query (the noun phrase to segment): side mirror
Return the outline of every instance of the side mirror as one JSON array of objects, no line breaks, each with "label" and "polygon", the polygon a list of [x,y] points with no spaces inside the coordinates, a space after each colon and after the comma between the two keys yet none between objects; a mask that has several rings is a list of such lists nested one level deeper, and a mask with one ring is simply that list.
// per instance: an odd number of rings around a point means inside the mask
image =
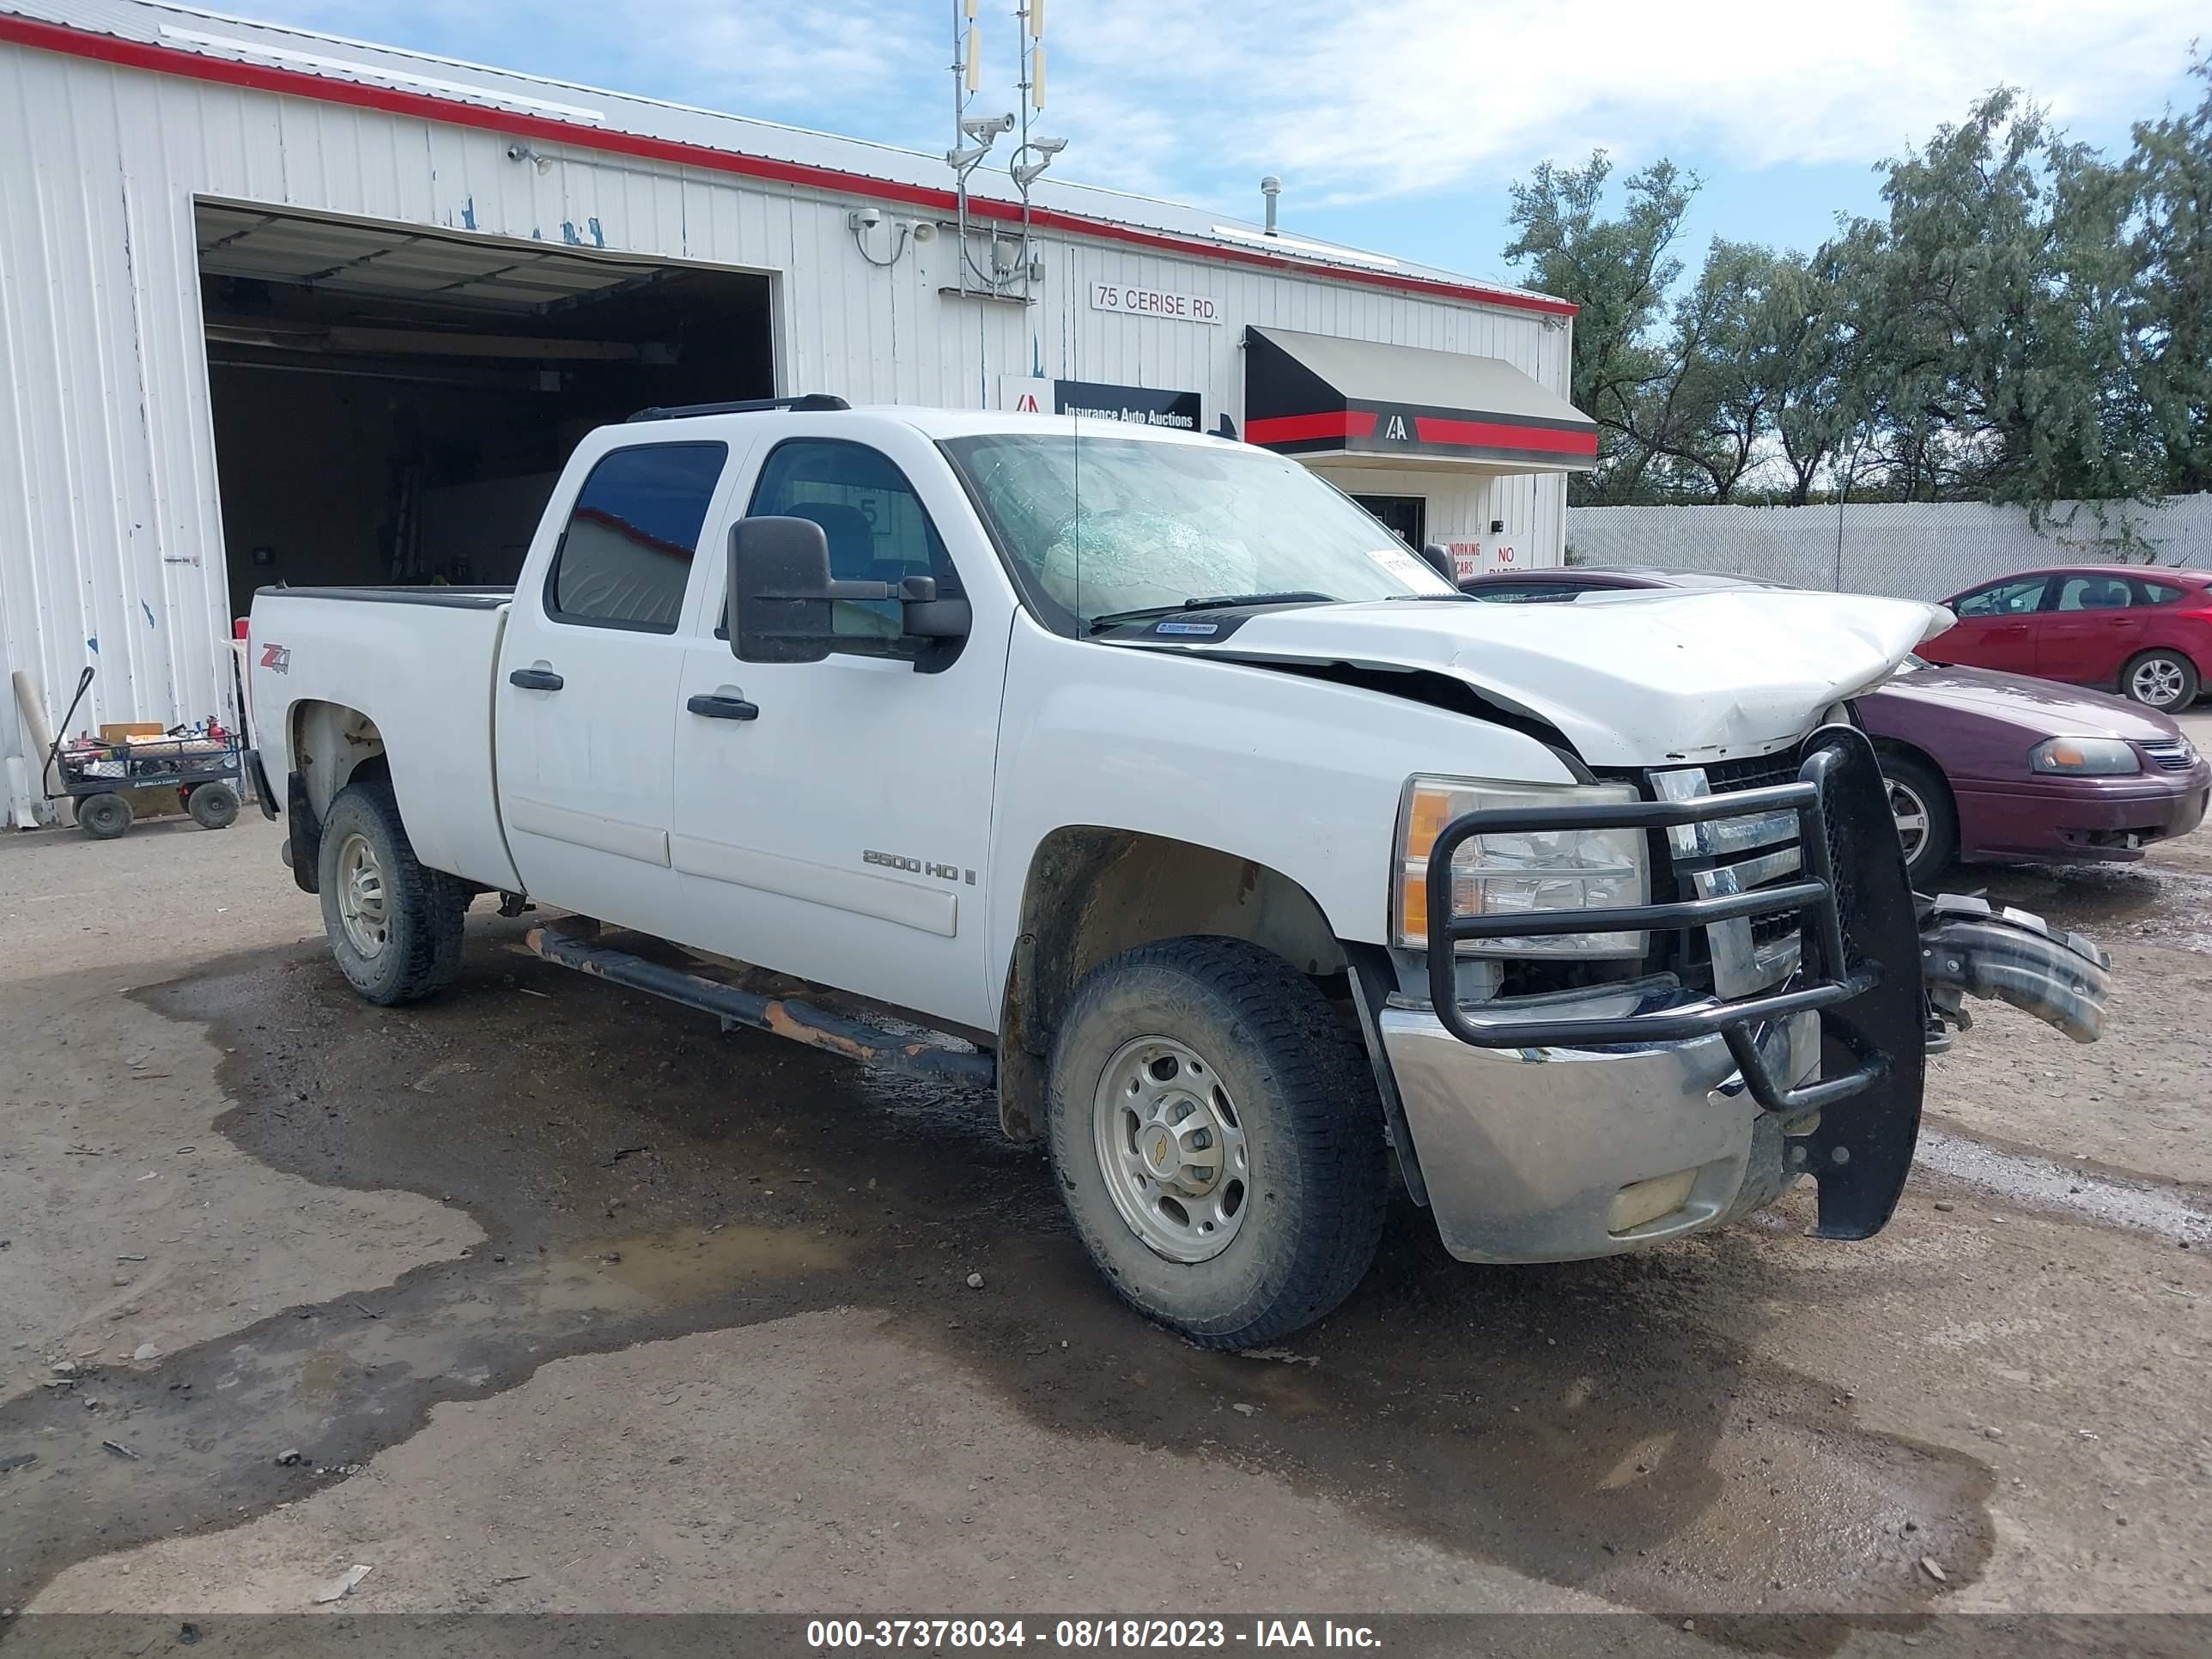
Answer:
[{"label": "side mirror", "polygon": [[[836,649],[859,654],[921,657],[933,642],[963,640],[971,626],[970,607],[964,599],[938,599],[936,580],[930,577],[908,577],[899,583],[836,580],[831,576],[826,534],[821,525],[806,518],[763,515],[741,519],[732,526],[726,575],[725,623],[733,656],[743,661],[818,662]],[[896,635],[839,631],[835,625],[835,601],[878,602],[893,599],[902,601],[902,629]]]},{"label": "side mirror", "polygon": [[1431,543],[1421,548],[1421,557],[1456,588],[1459,585],[1455,560],[1449,550],[1438,544]]},{"label": "side mirror", "polygon": [[760,662],[811,662],[827,658],[833,643],[830,602],[831,584],[826,534],[821,526],[804,518],[762,516],[740,519],[732,527],[727,559],[725,622],[732,653],[740,660]]}]

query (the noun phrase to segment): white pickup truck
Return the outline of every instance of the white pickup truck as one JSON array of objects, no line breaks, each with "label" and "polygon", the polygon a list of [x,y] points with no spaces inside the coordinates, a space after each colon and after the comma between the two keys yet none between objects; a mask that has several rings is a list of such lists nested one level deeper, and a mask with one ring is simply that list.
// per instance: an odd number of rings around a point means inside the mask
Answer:
[{"label": "white pickup truck", "polygon": [[2107,988],[2098,949],[2012,911],[1911,895],[1880,775],[1848,704],[1950,618],[1924,604],[1776,591],[1624,593],[1571,606],[1492,606],[1462,598],[1358,507],[1289,459],[1219,440],[1063,418],[885,408],[816,398],[644,416],[592,434],[570,459],[514,589],[264,589],[252,605],[251,702],[289,818],[287,862],[321,905],[337,964],[370,1000],[396,1004],[453,980],[473,896],[561,911],[528,935],[549,959],[879,1064],[994,1090],[1006,1133],[1048,1141],[1054,1176],[1094,1261],[1135,1308],[1211,1346],[1263,1343],[1326,1314],[1362,1279],[1377,1244],[1395,1171],[1456,1257],[1485,1263],[1568,1260],[1647,1247],[1745,1213],[1810,1176],[1824,1236],[1863,1237],[1886,1223],[1911,1162],[1927,1052],[1964,1021],[1962,995],[2001,996],[2089,1041]]}]

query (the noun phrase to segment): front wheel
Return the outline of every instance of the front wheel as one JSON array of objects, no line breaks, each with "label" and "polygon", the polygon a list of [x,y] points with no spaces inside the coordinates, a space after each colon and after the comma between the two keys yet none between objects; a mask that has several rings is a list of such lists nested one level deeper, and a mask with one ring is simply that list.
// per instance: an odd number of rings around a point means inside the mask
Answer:
[{"label": "front wheel", "polygon": [[1054,1042],[1048,1119],[1053,1165],[1073,1224],[1094,1261],[1119,1293],[1139,1311],[1209,1348],[1241,1348],[1275,1340],[1327,1315],[1360,1282],[1378,1246],[1387,1206],[1387,1152],[1380,1105],[1364,1054],[1312,982],[1273,954],[1237,939],[1187,937],[1139,947],[1098,964],[1079,985]]},{"label": "front wheel", "polygon": [[419,999],[446,987],[459,970],[468,891],[455,878],[423,867],[412,853],[389,782],[375,779],[350,784],[334,799],[324,823],[319,847],[319,895],[326,933],[337,963],[352,986],[369,1001],[387,1006]]},{"label": "front wheel", "polygon": [[134,821],[134,811],[125,794],[110,792],[82,798],[76,804],[77,822],[82,833],[91,839],[102,840],[118,838],[129,830]]},{"label": "front wheel", "polygon": [[2125,696],[2142,705],[2163,712],[2184,709],[2195,701],[2202,686],[2199,672],[2194,662],[2183,653],[2166,648],[2144,653],[2130,661],[2122,673],[2121,688]]},{"label": "front wheel", "polygon": [[1932,767],[1900,755],[1883,754],[1879,761],[1905,862],[1908,878],[1914,889],[1925,890],[1935,876],[1948,866],[1960,852],[1956,817],[1948,783]]}]

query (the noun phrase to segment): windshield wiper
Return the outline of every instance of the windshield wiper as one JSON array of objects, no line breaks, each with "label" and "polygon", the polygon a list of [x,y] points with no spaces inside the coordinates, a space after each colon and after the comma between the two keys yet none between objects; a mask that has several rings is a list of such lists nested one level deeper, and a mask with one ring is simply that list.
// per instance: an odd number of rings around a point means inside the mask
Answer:
[{"label": "windshield wiper", "polygon": [[1334,603],[1336,596],[1309,590],[1286,591],[1194,598],[1174,604],[1103,614],[1093,617],[1088,625],[1088,632],[1094,635],[1114,627],[1187,612],[1255,605],[1304,603]]}]

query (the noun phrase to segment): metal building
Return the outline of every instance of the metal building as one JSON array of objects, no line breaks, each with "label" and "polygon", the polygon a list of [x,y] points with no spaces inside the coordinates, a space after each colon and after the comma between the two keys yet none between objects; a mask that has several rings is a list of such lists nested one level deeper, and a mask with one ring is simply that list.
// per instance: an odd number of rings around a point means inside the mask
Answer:
[{"label": "metal building", "polygon": [[[581,432],[645,405],[823,391],[862,401],[1054,408],[1226,431],[1300,455],[1412,542],[1447,544],[1464,563],[1557,563],[1563,550],[1564,473],[1595,459],[1595,428],[1567,404],[1571,304],[1109,190],[1039,182],[1027,227],[1006,173],[975,169],[963,225],[945,159],[145,0],[0,0],[0,678],[27,670],[53,714],[85,662],[99,666],[91,720],[234,718],[230,626],[257,586],[276,582],[508,580],[556,472]],[[35,794],[39,767],[11,702],[1,721],[13,810]],[[995,272],[988,295],[966,276],[981,263]],[[1019,277],[996,281],[1012,247]]]}]

